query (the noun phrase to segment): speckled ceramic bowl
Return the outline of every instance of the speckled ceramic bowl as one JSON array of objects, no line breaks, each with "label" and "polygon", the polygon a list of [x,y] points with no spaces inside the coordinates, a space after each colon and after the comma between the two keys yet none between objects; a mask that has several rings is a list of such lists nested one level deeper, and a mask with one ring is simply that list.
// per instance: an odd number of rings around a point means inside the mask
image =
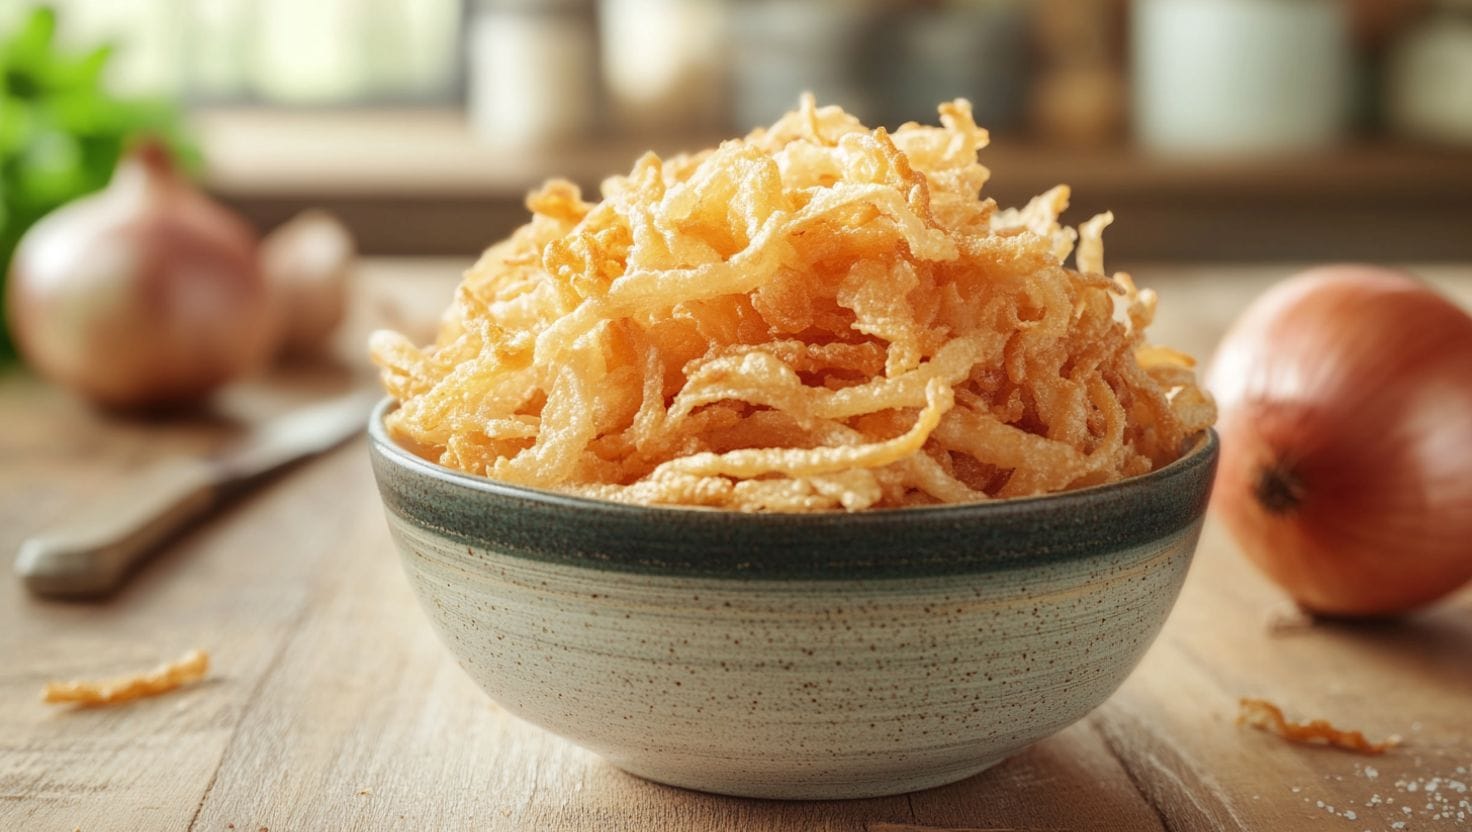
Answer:
[{"label": "speckled ceramic bowl", "polygon": [[884,795],[936,786],[973,775],[1081,718],[1117,689],[1159,631],[1186,575],[1207,502],[1219,444],[1212,434],[1171,466],[1129,481],[1060,495],[985,504],[847,514],[781,515],[619,505],[510,486],[435,466],[396,447],[382,428],[383,405],[370,424],[374,470],[406,572],[436,629],[473,678],[502,706],[640,776],[711,792],[775,798],[845,798]]}]

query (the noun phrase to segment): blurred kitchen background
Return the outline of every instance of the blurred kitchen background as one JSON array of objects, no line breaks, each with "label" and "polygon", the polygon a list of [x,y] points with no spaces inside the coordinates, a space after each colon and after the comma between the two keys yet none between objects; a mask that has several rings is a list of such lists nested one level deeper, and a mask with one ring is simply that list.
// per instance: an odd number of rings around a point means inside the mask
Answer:
[{"label": "blurred kitchen background", "polygon": [[932,118],[937,100],[967,96],[995,139],[983,160],[995,171],[990,193],[1010,205],[1061,181],[1074,187],[1073,220],[1107,208],[1120,218],[1107,236],[1112,265],[1141,260],[1463,260],[1472,258],[1472,1],[1448,0],[726,0],[56,0],[55,50],[85,62],[101,44],[111,44],[95,95],[81,104],[34,88],[19,41],[33,8],[23,0],[0,3],[0,40],[10,44],[0,97],[0,239],[10,241],[49,206],[103,182],[118,141],[95,142],[96,114],[53,117],[69,108],[101,112],[104,98],[134,107],[105,129],[120,134],[152,125],[174,136],[208,191],[266,231],[308,207],[323,207],[343,219],[365,255],[470,255],[523,221],[523,192],[548,176],[566,175],[586,187],[628,167],[641,149],[688,150],[772,120],[807,88],[877,124]]}]

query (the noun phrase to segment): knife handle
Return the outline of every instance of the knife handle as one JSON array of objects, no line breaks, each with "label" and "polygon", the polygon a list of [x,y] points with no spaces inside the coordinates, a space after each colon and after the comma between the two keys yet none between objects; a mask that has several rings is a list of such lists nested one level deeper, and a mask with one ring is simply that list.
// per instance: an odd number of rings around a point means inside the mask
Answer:
[{"label": "knife handle", "polygon": [[202,458],[172,457],[155,462],[126,477],[111,490],[51,528],[21,542],[14,568],[30,591],[38,595],[53,597],[80,597],[100,595],[112,590],[135,565],[167,538],[207,511],[217,501],[223,478],[217,466]]}]

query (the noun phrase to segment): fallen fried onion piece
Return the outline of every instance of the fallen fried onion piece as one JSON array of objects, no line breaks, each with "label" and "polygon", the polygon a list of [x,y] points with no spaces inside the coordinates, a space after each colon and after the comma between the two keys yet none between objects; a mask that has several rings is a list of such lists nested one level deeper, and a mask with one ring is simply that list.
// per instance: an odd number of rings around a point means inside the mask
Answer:
[{"label": "fallen fried onion piece", "polygon": [[1244,698],[1240,700],[1237,722],[1275,734],[1291,742],[1306,744],[1322,744],[1349,751],[1371,756],[1382,754],[1397,743],[1393,740],[1377,743],[1369,741],[1361,731],[1339,729],[1326,720],[1314,720],[1306,722],[1291,722],[1286,719],[1282,710],[1276,705],[1266,700],[1254,698]]},{"label": "fallen fried onion piece", "polygon": [[199,680],[206,674],[209,664],[208,653],[195,648],[176,661],[163,664],[148,672],[118,679],[97,682],[93,681],[53,682],[47,684],[43,693],[43,701],[49,703],[72,703],[84,706],[98,706],[115,704],[166,693]]},{"label": "fallen fried onion piece", "polygon": [[570,182],[552,181],[527,197],[531,221],[491,249],[465,274],[434,344],[421,348],[396,332],[376,332],[369,346],[388,392],[400,403],[385,422],[396,442],[429,461],[506,482],[616,500],[766,511],[858,510],[1025,496],[1085,487],[1141,474],[1172,461],[1216,418],[1213,402],[1196,384],[1191,357],[1144,341],[1156,297],[1123,274],[1104,274],[1102,234],[1113,215],[1100,214],[1074,230],[1057,223],[1070,194],[1061,184],[1019,209],[1002,209],[980,193],[990,174],[976,156],[988,141],[963,99],[939,107],[941,125],[870,129],[837,107],[820,107],[809,97],[774,125],[691,156],[640,158],[630,173],[604,181],[601,202],[587,202]]}]

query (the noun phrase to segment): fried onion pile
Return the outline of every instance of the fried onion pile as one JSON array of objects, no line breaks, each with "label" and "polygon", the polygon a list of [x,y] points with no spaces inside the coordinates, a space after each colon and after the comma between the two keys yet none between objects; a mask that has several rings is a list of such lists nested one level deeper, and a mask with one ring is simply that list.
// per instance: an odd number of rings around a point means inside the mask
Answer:
[{"label": "fried onion pile", "polygon": [[429,461],[509,483],[634,503],[706,506],[748,511],[857,510],[985,500],[1063,491],[1139,475],[1171,461],[1216,417],[1211,399],[1197,386],[1190,357],[1143,340],[1156,305],[1153,292],[1137,290],[1127,274],[1104,275],[1101,236],[1112,215],[1098,215],[1074,229],[1058,225],[1070,191],[1061,185],[1009,211],[979,195],[990,174],[977,160],[988,139],[963,99],[940,106],[941,127],[906,124],[892,134],[808,98],[774,125],[693,155],[640,158],[629,174],[604,181],[601,202],[589,203],[571,183],[554,180],[527,197],[532,219],[468,270],[433,344],[423,349],[394,332],[375,332],[370,348],[387,390],[399,403],[386,422],[395,441]]}]

